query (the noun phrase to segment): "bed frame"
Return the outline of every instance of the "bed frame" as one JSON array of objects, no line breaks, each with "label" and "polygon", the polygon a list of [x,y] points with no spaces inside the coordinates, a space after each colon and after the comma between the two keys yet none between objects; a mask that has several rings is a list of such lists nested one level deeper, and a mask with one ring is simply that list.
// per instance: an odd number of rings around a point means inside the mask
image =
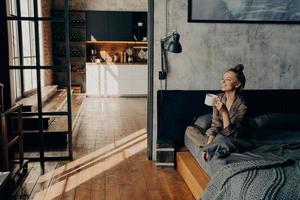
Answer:
[{"label": "bed frame", "polygon": [[[210,178],[204,170],[200,166],[189,151],[177,151],[184,146],[184,134],[187,126],[193,124],[194,118],[198,116],[212,112],[212,108],[203,104],[206,93],[212,93],[216,94],[220,92],[219,90],[194,90],[190,91],[176,90],[159,90],[157,94],[158,134],[158,140],[163,141],[174,141],[176,152],[176,159],[177,169],[190,189],[196,199],[200,197],[209,182]],[[300,89],[290,89],[288,90],[243,90],[241,93],[245,100],[248,108],[248,113],[249,117],[272,112],[281,113],[300,113],[300,106],[296,107],[300,100]]]},{"label": "bed frame", "polygon": [[187,151],[183,151],[179,152],[176,153],[177,169],[180,174],[189,188],[195,198],[196,199],[200,197],[202,195],[210,180],[210,179],[209,175],[205,172],[192,155],[188,150]]}]

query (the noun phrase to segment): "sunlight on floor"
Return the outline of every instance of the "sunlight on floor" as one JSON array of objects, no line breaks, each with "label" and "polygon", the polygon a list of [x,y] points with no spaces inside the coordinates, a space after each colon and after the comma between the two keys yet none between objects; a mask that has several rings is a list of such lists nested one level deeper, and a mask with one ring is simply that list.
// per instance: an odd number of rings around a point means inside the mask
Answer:
[{"label": "sunlight on floor", "polygon": [[147,138],[146,129],[142,129],[121,139],[98,150],[85,156],[73,161],[46,174],[40,177],[39,184],[52,178],[51,183],[52,183],[50,187],[37,193],[33,199],[38,200],[46,199],[48,200],[56,198],[62,194],[71,190],[91,179],[96,176],[115,166],[130,157],[147,148]]}]

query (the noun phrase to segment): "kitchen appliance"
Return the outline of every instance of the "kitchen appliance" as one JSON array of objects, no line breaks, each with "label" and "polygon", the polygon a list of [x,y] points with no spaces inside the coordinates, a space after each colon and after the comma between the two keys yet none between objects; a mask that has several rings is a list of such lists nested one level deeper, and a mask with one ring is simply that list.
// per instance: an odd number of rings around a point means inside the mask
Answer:
[{"label": "kitchen appliance", "polygon": [[95,62],[95,61],[97,57],[97,51],[94,49],[91,50],[91,54],[90,58],[91,62]]}]

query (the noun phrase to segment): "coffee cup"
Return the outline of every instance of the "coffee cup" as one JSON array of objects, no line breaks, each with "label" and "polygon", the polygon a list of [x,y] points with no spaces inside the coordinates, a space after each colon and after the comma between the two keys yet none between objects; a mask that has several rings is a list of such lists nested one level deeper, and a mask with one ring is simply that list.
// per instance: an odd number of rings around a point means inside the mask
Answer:
[{"label": "coffee cup", "polygon": [[211,93],[207,94],[206,93],[205,102],[204,103],[209,106],[213,106],[215,102],[218,97],[217,95],[213,94],[209,94]]}]

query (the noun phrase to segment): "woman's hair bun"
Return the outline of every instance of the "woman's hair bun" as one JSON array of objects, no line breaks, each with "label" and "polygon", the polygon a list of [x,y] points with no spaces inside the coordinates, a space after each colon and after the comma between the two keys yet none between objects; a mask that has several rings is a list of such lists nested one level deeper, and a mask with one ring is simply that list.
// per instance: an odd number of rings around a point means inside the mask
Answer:
[{"label": "woman's hair bun", "polygon": [[241,71],[241,73],[244,69],[244,65],[243,64],[239,64],[235,66],[234,69],[238,71]]}]

